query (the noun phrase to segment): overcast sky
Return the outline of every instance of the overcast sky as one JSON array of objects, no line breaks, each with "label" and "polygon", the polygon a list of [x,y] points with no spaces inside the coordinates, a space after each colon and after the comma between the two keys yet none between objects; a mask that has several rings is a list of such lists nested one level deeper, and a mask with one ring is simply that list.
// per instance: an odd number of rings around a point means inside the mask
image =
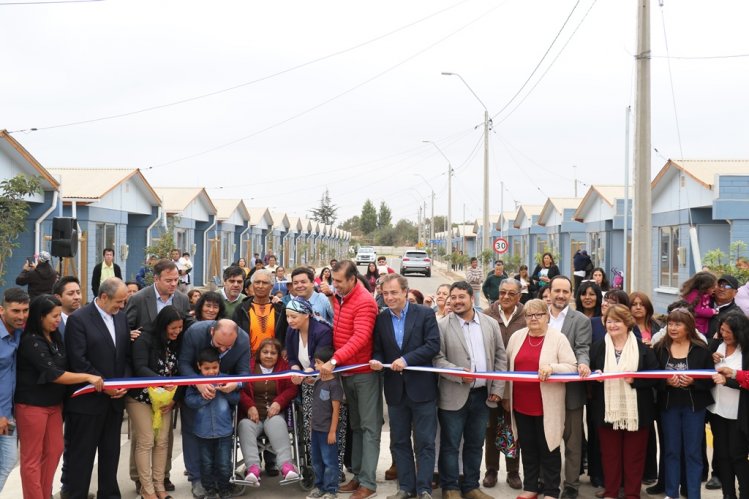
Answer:
[{"label": "overcast sky", "polygon": [[[139,167],[155,186],[205,186],[214,197],[253,199],[249,203],[303,217],[327,186],[342,220],[360,212],[364,199],[387,202],[397,217],[416,219],[418,205],[436,192],[435,214],[447,212],[447,161],[424,139],[436,141],[456,170],[453,185],[453,220],[482,217],[483,106],[456,76],[442,76],[440,72],[459,72],[495,117],[490,139],[491,213],[500,211],[500,181],[505,181],[504,209],[513,209],[513,201],[541,204],[550,196],[573,196],[574,176],[581,180],[580,197],[590,184],[623,184],[626,106],[634,104],[637,0],[487,0],[273,1],[107,0],[99,2],[16,6],[0,0],[0,31],[3,35],[3,69],[0,78],[0,127],[13,131],[37,127],[39,131],[13,134],[45,167]],[[653,177],[668,158],[749,158],[749,39],[746,33],[749,5],[745,0],[666,0],[662,8],[656,0],[651,5],[652,75]],[[572,11],[571,17],[529,83],[510,101],[527,80]],[[101,119],[154,107],[158,109],[110,119]]]}]

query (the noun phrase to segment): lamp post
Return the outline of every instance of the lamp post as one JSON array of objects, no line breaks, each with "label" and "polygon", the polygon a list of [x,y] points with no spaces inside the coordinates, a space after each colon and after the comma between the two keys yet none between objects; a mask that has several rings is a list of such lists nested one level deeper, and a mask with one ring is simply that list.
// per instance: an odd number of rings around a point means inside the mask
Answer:
[{"label": "lamp post", "polygon": [[434,258],[434,248],[433,244],[434,236],[434,207],[435,195],[434,190],[430,183],[421,174],[415,173],[413,174],[421,178],[428,185],[431,190],[431,207],[430,230],[430,244],[429,244],[432,255],[432,258]]},{"label": "lamp post", "polygon": [[483,225],[482,250],[490,248],[490,225],[489,202],[489,147],[488,134],[491,124],[488,113],[487,107],[461,75],[457,73],[449,72],[441,72],[445,76],[457,76],[479,102],[484,109],[484,166],[483,213]]},{"label": "lamp post", "polygon": [[437,145],[435,142],[428,140],[422,140],[422,142],[432,144],[445,159],[448,163],[448,196],[447,219],[447,235],[448,241],[446,250],[447,254],[452,253],[452,219],[451,215],[452,211],[452,198],[451,191],[452,193],[451,184],[452,172],[453,172],[450,161],[441,149]]}]

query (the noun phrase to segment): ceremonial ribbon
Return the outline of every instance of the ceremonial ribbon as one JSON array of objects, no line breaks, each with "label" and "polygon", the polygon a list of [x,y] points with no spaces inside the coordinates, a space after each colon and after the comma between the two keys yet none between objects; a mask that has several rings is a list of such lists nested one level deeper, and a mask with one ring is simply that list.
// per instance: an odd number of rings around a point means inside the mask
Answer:
[{"label": "ceremonial ribbon", "polygon": [[[208,377],[198,376],[121,378],[112,378],[104,381],[104,389],[135,389],[168,385],[187,386],[205,384],[243,383],[287,379],[297,376],[311,377],[319,375],[318,371],[285,370],[268,374],[251,374]],[[664,370],[601,373],[593,372],[583,379],[578,373],[554,374],[550,375],[546,382],[565,382],[598,381],[627,378],[652,379],[663,379],[678,375],[688,376],[697,379],[711,378],[717,371],[705,369],[703,370],[684,370],[680,371]],[[506,381],[539,382],[538,372],[519,371],[469,372],[459,369],[418,366],[406,366],[406,370],[418,372],[428,372],[466,378]],[[347,366],[337,367],[333,372],[339,374],[368,368],[370,364],[355,364]],[[93,385],[87,385],[75,391],[73,397],[95,392]],[[383,368],[391,368],[391,364],[383,364]]]}]

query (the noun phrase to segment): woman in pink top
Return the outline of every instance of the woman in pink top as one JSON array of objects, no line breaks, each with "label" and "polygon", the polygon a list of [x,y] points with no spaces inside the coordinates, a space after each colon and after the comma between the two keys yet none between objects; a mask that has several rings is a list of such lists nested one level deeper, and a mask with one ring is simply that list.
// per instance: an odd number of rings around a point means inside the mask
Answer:
[{"label": "woman in pink top", "polygon": [[712,306],[712,295],[717,283],[716,277],[710,272],[701,271],[697,273],[685,282],[683,284],[680,291],[682,298],[694,307],[694,314],[696,327],[703,334],[707,334],[710,319],[717,313],[716,309]]}]

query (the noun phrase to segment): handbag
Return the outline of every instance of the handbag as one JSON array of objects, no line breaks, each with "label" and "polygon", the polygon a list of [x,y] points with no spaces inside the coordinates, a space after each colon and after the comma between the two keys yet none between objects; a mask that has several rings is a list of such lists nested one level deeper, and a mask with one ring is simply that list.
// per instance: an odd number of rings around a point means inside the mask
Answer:
[{"label": "handbag", "polygon": [[510,419],[505,417],[506,415],[505,411],[501,410],[500,409],[497,421],[497,431],[496,444],[497,450],[503,453],[506,457],[513,458],[517,458],[518,454],[518,444],[513,434]]}]

